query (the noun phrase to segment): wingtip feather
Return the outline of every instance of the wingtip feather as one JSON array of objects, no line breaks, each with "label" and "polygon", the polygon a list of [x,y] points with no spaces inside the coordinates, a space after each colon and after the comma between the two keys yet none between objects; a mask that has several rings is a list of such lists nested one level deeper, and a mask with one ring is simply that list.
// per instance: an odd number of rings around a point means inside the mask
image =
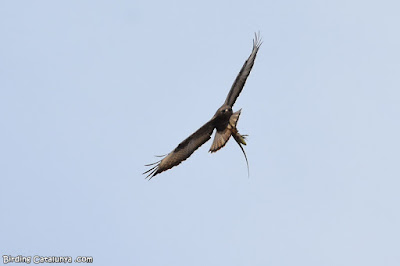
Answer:
[{"label": "wingtip feather", "polygon": [[260,31],[254,33],[255,36],[253,40],[253,47],[258,49],[262,44],[263,43],[262,38],[260,34]]}]

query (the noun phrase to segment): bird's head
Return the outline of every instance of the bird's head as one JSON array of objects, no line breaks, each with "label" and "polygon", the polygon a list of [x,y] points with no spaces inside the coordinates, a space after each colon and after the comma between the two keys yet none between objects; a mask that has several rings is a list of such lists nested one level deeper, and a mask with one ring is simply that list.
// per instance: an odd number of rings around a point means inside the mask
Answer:
[{"label": "bird's head", "polygon": [[233,111],[232,113],[232,109],[231,107],[227,105],[225,105],[221,106],[218,110],[217,109],[216,116],[223,118],[221,117],[225,118],[229,118],[232,115]]}]

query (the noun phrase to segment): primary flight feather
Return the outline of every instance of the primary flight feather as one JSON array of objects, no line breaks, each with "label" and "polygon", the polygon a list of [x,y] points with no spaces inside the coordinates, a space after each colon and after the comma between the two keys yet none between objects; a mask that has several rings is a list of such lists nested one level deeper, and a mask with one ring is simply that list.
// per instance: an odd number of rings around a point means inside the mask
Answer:
[{"label": "primary flight feather", "polygon": [[260,36],[256,34],[253,40],[253,48],[251,54],[242,67],[231,88],[224,103],[216,112],[214,116],[210,120],[177,146],[173,151],[168,154],[161,160],[145,166],[153,166],[142,174],[148,174],[146,178],[150,179],[156,175],[173,167],[178,165],[189,157],[193,152],[210,139],[215,128],[217,130],[211,147],[209,151],[212,152],[216,152],[224,146],[232,135],[244,154],[248,166],[247,157],[241,144],[246,145],[245,139],[245,135],[240,135],[236,127],[241,111],[233,112],[232,108],[235,102],[242,90],[253,66],[257,53],[262,43]]}]

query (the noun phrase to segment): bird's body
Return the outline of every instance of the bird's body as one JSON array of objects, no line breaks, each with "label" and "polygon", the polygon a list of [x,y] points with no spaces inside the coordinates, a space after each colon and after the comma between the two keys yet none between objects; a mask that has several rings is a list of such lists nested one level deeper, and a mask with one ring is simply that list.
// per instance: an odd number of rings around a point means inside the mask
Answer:
[{"label": "bird's body", "polygon": [[258,35],[255,35],[255,39],[253,41],[253,48],[252,52],[240,71],[233,84],[223,105],[218,109],[213,117],[205,124],[195,132],[183,141],[170,153],[161,160],[155,163],[147,165],[146,166],[155,165],[143,174],[149,173],[146,178],[151,178],[158,174],[171,168],[179,164],[190,156],[193,152],[210,139],[215,128],[216,130],[215,137],[210,149],[210,152],[215,152],[224,147],[231,135],[238,144],[243,152],[247,163],[247,157],[241,144],[247,145],[244,139],[244,135],[240,135],[236,127],[241,111],[233,112],[232,107],[243,88],[247,78],[252,68],[259,48],[262,43]]},{"label": "bird's body", "polygon": [[217,110],[214,116],[211,120],[213,121],[214,126],[218,132],[226,128],[229,122],[229,120],[233,112],[231,107],[224,104]]}]

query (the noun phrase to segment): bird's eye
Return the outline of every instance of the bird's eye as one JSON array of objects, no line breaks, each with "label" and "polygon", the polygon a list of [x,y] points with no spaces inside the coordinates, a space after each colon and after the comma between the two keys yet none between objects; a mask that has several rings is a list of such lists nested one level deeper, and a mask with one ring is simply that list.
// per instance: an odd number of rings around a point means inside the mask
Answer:
[{"label": "bird's eye", "polygon": [[225,113],[226,110],[224,110],[226,109],[222,110],[222,113]]}]

